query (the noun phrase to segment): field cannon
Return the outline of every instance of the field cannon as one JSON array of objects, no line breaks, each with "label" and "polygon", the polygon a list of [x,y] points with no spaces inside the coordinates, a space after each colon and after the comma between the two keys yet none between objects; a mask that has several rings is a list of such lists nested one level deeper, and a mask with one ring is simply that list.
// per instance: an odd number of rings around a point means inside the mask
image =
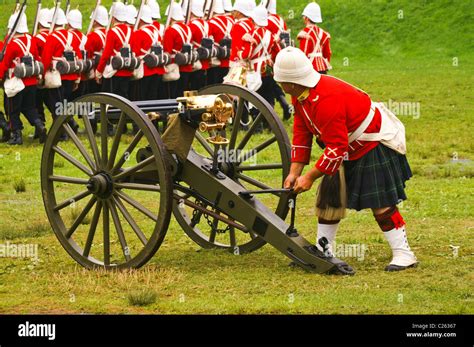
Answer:
[{"label": "field cannon", "polygon": [[[61,244],[73,259],[86,268],[124,269],[141,267],[153,257],[163,243],[172,214],[186,234],[201,247],[226,249],[235,254],[250,253],[269,243],[299,266],[312,272],[351,274],[352,270],[342,260],[326,256],[301,236],[294,227],[295,197],[291,191],[281,189],[282,183],[289,171],[291,146],[285,128],[271,106],[257,94],[238,86],[224,84],[210,86],[175,100],[133,102],[112,94],[102,93],[86,95],[75,102],[78,112],[58,117],[49,133],[42,156],[41,175],[42,193],[46,212],[54,232]],[[68,121],[76,115],[85,131],[79,135],[75,134]],[[116,128],[114,136],[108,137],[107,129],[111,124]],[[98,135],[94,134],[91,122],[98,122]],[[65,133],[71,141],[59,142]],[[284,222],[291,209],[291,223]],[[133,135],[126,133],[133,124]],[[262,124],[268,131],[260,131]]]}]

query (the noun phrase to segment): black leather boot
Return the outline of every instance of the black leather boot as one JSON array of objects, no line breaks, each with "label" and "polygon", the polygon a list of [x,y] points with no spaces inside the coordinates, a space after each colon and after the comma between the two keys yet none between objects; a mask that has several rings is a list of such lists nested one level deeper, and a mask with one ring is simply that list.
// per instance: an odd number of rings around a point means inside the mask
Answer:
[{"label": "black leather boot", "polygon": [[47,130],[41,120],[38,119],[35,125],[35,135],[37,135],[37,137],[34,137],[39,139],[39,143],[43,144],[46,140],[47,136]]},{"label": "black leather boot", "polygon": [[9,145],[22,145],[23,143],[21,130],[17,130],[12,132],[10,140],[8,142]]},{"label": "black leather boot", "polygon": [[0,129],[2,129],[2,137],[0,140],[0,142],[8,142],[10,139],[11,133],[8,122],[6,121],[5,116],[3,112],[0,112]]}]

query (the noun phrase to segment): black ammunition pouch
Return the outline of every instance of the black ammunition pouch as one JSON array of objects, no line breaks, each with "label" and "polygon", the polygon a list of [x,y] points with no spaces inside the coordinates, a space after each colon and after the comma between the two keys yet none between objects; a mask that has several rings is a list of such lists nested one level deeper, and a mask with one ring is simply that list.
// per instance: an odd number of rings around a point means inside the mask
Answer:
[{"label": "black ammunition pouch", "polygon": [[146,66],[150,68],[153,68],[165,66],[170,64],[171,60],[171,56],[167,53],[163,52],[163,47],[160,45],[155,45],[150,48],[150,53],[146,55],[143,57],[143,61]]},{"label": "black ammunition pouch", "polygon": [[95,53],[93,59],[93,67],[96,68],[98,67],[96,66],[98,66],[102,55],[98,53]]},{"label": "black ammunition pouch", "polygon": [[288,47],[292,46],[291,37],[289,32],[281,32],[280,35],[280,45],[282,49],[284,49]]},{"label": "black ammunition pouch", "polygon": [[[197,49],[199,57],[199,60],[208,60],[216,56],[217,52],[214,48],[214,40],[209,38],[203,38],[202,43],[201,41],[201,45],[202,46]],[[216,53],[213,55],[214,51]]]},{"label": "black ammunition pouch", "polygon": [[230,38],[226,37],[220,41],[219,44],[217,55],[217,58],[223,60],[228,59],[230,58],[232,41]]},{"label": "black ammunition pouch", "polygon": [[183,44],[183,47],[181,51],[182,52],[178,52],[175,57],[175,63],[180,66],[187,65],[191,65],[198,61],[199,59],[199,55],[197,51],[193,49],[192,45],[190,44]]},{"label": "black ammunition pouch", "polygon": [[138,68],[140,64],[140,62],[138,58],[131,52],[129,47],[123,47],[120,51],[120,55],[114,56],[111,61],[112,66],[114,70],[128,70],[132,71]]}]

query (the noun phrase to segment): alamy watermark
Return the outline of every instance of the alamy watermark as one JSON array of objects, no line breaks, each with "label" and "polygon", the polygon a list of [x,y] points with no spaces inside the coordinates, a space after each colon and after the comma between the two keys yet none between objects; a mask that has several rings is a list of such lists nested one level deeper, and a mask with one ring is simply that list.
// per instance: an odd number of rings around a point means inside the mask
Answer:
[{"label": "alamy watermark", "polygon": [[384,105],[397,116],[402,116],[413,117],[413,119],[419,119],[421,115],[421,102],[400,102],[389,99],[388,102],[383,102]]},{"label": "alamy watermark", "polygon": [[334,241],[329,249],[326,250],[325,253],[326,256],[333,256],[339,258],[355,258],[359,261],[363,261],[365,258],[365,254],[368,250],[368,246],[365,244],[346,244],[338,243]]},{"label": "alamy watermark", "polygon": [[63,102],[56,103],[55,107],[55,111],[56,115],[61,116],[66,116],[87,115],[89,116],[94,115],[95,110],[94,103],[88,102],[68,102],[64,99]]},{"label": "alamy watermark", "polygon": [[38,260],[38,244],[14,244],[7,241],[6,243],[0,245],[0,257],[7,258],[29,258],[34,260]]}]

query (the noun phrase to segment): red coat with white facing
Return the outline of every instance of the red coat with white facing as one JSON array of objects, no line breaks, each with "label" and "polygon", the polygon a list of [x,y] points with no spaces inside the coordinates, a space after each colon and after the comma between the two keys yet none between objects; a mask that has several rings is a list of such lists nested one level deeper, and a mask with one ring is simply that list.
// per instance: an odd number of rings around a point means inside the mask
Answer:
[{"label": "red coat with white facing", "polygon": [[[154,45],[161,44],[162,40],[159,30],[152,24],[141,27],[140,29],[133,33],[131,41],[131,46],[133,51],[137,57],[142,58],[150,52],[150,48]],[[144,77],[155,75],[162,75],[166,72],[164,67],[159,67],[151,68],[144,64]]]},{"label": "red coat with white facing", "polygon": [[[371,99],[366,93],[345,82],[331,76],[321,75],[320,81],[314,88],[310,89],[306,98],[293,98],[293,105],[295,106],[294,133],[293,137],[292,162],[309,164],[310,160],[313,136],[319,137],[326,147],[323,154],[315,165],[318,170],[328,175],[335,174],[344,160],[357,160],[377,146],[380,142],[373,142],[355,141],[349,145],[349,133],[356,131],[369,114],[371,107]],[[381,124],[381,117],[380,112],[376,110],[375,116],[365,133],[379,133]]]},{"label": "red coat with white facing", "polygon": [[307,56],[311,61],[315,70],[319,72],[326,71],[331,69],[330,61],[332,53],[330,47],[330,34],[325,31],[316,25],[309,25],[298,34],[297,39],[300,40],[300,48]]},{"label": "red coat with white facing", "polygon": [[231,51],[230,61],[235,62],[243,59],[242,56],[242,52],[244,49],[246,44],[250,42],[247,34],[251,34],[254,29],[254,24],[252,20],[248,18],[244,18],[236,21],[231,31],[232,46]]},{"label": "red coat with white facing", "polygon": [[287,25],[282,17],[276,14],[270,14],[268,18],[268,24],[267,29],[271,31],[273,35],[277,35],[279,37],[280,33],[284,31],[287,31]]},{"label": "red coat with white facing", "polygon": [[[192,35],[192,42],[195,49],[200,48],[203,38],[209,38],[209,24],[205,20],[198,18],[192,20],[189,24],[189,28],[191,29]],[[201,60],[202,66],[202,70],[208,70],[210,66],[210,60]]]},{"label": "red coat with white facing", "polygon": [[[164,35],[164,51],[172,55],[174,55],[182,50],[184,44],[187,43],[192,44],[192,32],[188,25],[181,22],[177,22],[179,23],[175,23],[166,29]],[[192,64],[180,66],[180,72],[192,72],[193,68]]]},{"label": "red coat with white facing", "polygon": [[[120,50],[128,40],[129,44],[133,30],[130,26],[124,23],[122,23],[115,26],[107,33],[106,41],[104,50],[97,68],[98,73],[102,74],[107,64],[110,62],[111,58],[119,54],[120,54]],[[120,77],[132,77],[132,71],[125,69],[116,72],[115,76]]]},{"label": "red coat with white facing", "polygon": [[[13,39],[8,45],[6,49],[4,57],[0,65],[0,78],[3,79],[8,74],[8,70],[15,68],[16,64],[20,63],[21,58],[25,56],[25,49],[29,42],[30,45],[29,52],[35,60],[40,60],[37,48],[31,35],[27,34],[24,34],[19,37]],[[37,77],[30,77],[28,78],[23,78],[22,80],[25,86],[33,86],[37,84]]]},{"label": "red coat with white facing", "polygon": [[[230,37],[230,34],[235,21],[232,17],[225,15],[219,15],[215,16],[209,20],[209,34],[214,40],[217,45],[226,37]],[[220,67],[224,67],[225,68],[229,67],[229,59],[221,59]]]},{"label": "red coat with white facing", "polygon": [[275,42],[274,37],[270,31],[263,27],[256,27],[250,34],[245,34],[249,37],[244,37],[242,49],[239,56],[243,60],[249,60],[254,70],[258,72],[258,67],[260,64],[260,72],[264,75],[267,65],[273,65],[273,62],[281,49],[281,47]]},{"label": "red coat with white facing", "polygon": [[93,59],[96,53],[97,54],[101,54],[104,49],[106,40],[106,29],[104,28],[98,28],[88,34],[85,49],[86,50],[88,59]]},{"label": "red coat with white facing", "polygon": [[33,37],[34,44],[36,45],[38,52],[39,56],[42,56],[43,52],[46,42],[47,38],[49,35],[49,30],[43,30],[39,32]]},{"label": "red coat with white facing", "polygon": [[[64,53],[69,36],[71,37],[71,47],[75,54],[78,59],[82,59],[82,54],[79,48],[79,43],[76,39],[75,41],[72,33],[65,29],[60,29],[54,31],[47,37],[42,56],[42,61],[44,65],[44,70],[47,71],[53,67],[53,62],[63,58]],[[62,80],[73,81],[77,80],[81,77],[77,74],[68,74],[66,75],[61,75]]]}]

